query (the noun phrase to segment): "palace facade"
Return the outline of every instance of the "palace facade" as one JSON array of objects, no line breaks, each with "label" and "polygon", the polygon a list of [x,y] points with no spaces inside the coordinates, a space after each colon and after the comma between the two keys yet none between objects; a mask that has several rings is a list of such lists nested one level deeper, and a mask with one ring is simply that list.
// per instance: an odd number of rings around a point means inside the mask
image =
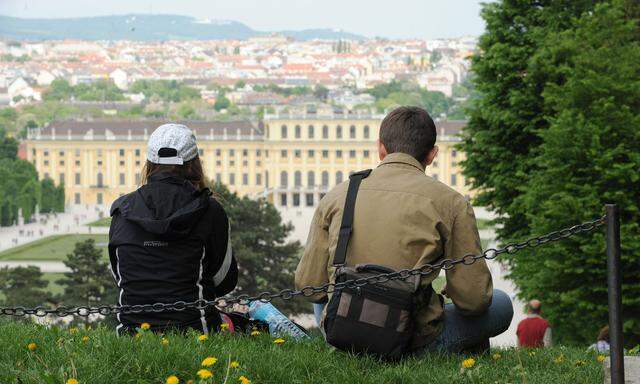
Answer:
[{"label": "palace facade", "polygon": [[[332,113],[324,115],[307,113],[299,115],[290,114],[266,115],[261,122],[239,121],[226,122],[208,121],[183,121],[197,136],[201,160],[208,177],[226,184],[233,192],[253,197],[266,197],[279,208],[314,207],[322,196],[331,188],[347,179],[351,172],[374,167],[379,163],[376,142],[382,116]],[[140,183],[142,169],[146,160],[146,143],[149,136],[162,121],[95,120],[91,121],[55,121],[45,127],[30,129],[25,143],[27,160],[34,164],[41,178],[51,178],[56,184],[65,183],[67,204],[108,205],[118,197],[136,189]],[[462,121],[437,121],[439,153],[434,164],[427,169],[427,174],[445,183],[468,197],[471,193],[458,164],[465,156],[453,147],[460,140],[458,135],[464,125]]]}]

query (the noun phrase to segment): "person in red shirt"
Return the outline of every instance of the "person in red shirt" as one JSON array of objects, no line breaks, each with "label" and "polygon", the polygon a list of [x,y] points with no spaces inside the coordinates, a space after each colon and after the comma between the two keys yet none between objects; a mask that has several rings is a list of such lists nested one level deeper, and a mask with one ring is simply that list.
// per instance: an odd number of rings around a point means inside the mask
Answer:
[{"label": "person in red shirt", "polygon": [[540,316],[541,310],[541,301],[533,299],[528,304],[528,313],[527,318],[521,321],[518,325],[516,333],[518,337],[518,346],[522,347],[531,348],[550,347],[552,343],[551,329],[547,320]]}]

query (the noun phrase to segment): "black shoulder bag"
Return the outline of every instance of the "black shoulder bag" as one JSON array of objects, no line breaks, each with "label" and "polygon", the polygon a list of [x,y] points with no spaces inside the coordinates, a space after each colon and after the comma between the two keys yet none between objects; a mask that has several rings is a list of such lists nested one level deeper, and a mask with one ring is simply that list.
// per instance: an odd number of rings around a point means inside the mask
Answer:
[{"label": "black shoulder bag", "polygon": [[[394,361],[409,352],[414,326],[414,300],[421,279],[416,275],[404,280],[401,279],[349,288],[345,288],[335,291],[327,305],[326,316],[323,324],[327,342],[339,349],[356,353],[366,353]],[[361,264],[351,267],[345,265],[348,243],[352,232],[356,198],[361,181],[370,175],[371,170],[365,170],[351,175],[336,249],[333,262],[336,283],[365,278],[383,273],[396,272],[387,266],[369,264]]]}]

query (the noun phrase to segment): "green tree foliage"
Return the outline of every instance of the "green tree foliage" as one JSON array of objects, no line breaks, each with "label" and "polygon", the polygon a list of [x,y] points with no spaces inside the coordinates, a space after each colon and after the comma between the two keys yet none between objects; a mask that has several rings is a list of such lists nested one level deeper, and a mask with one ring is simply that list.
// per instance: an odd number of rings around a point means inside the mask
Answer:
[{"label": "green tree foliage", "polygon": [[135,93],[143,93],[147,99],[155,95],[165,102],[177,102],[200,98],[200,92],[196,89],[185,85],[174,80],[139,80],[134,82],[130,88],[130,92]]},{"label": "green tree foliage", "polygon": [[90,84],[79,84],[75,86],[71,86],[65,79],[56,79],[51,83],[50,87],[43,95],[43,100],[48,101],[66,101],[70,100],[87,101],[119,101],[126,100],[121,90],[115,86],[114,82],[108,81],[100,81]]},{"label": "green tree foliage", "polygon": [[418,106],[426,109],[433,118],[438,117],[443,114],[447,114],[452,111],[455,104],[454,100],[445,96],[443,93],[431,91],[421,88],[414,84],[403,82],[392,81],[391,83],[379,84],[366,92],[376,97],[376,107],[381,112],[400,106]]},{"label": "green tree foliage", "polygon": [[[543,2],[541,7],[535,8],[508,1],[490,4],[483,11],[488,27],[480,42],[481,54],[473,59],[479,98],[474,104],[471,121],[462,147],[467,153],[465,172],[481,190],[478,202],[493,208],[502,215],[503,229],[499,230],[500,240],[507,241],[543,233],[597,217],[603,213],[603,203],[614,202],[620,205],[622,215],[623,301],[625,340],[630,346],[640,341],[640,194],[637,187],[640,176],[640,107],[640,55],[639,6],[630,1],[614,0],[596,4],[592,2]],[[512,278],[518,286],[522,298],[540,298],[544,303],[544,313],[551,321],[558,341],[568,343],[593,342],[599,328],[607,322],[606,264],[604,234],[599,231],[508,256]]]},{"label": "green tree foliage", "polygon": [[[22,216],[26,221],[30,220],[40,199],[41,195],[40,187],[37,179],[37,173],[34,166],[28,162],[17,158],[17,142],[12,138],[7,137],[0,129],[0,226],[9,226],[17,223],[20,211],[22,211]],[[62,198],[64,202],[64,194]]]},{"label": "green tree foliage", "polygon": [[231,104],[230,100],[226,97],[224,93],[220,93],[216,99],[216,101],[214,104],[214,108],[216,111],[220,111],[228,108],[232,105]]},{"label": "green tree foliage", "polygon": [[116,302],[117,292],[107,261],[102,260],[102,252],[96,247],[93,239],[89,239],[85,241],[76,243],[73,253],[67,255],[67,259],[63,262],[71,271],[64,273],[64,277],[56,282],[64,287],[64,292],[57,300],[66,306],[94,306],[99,305],[112,304]]},{"label": "green tree foliage", "polygon": [[[534,160],[538,166],[524,192],[522,212],[529,217],[532,233],[542,233],[590,219],[601,214],[603,204],[610,202],[620,205],[622,219],[623,307],[625,339],[629,347],[640,342],[640,179],[640,37],[637,19],[631,19],[625,14],[622,0],[596,6],[593,13],[582,15],[574,29],[548,36],[544,45],[533,59],[533,64],[556,74],[557,78],[544,91],[544,107],[548,112],[549,128],[539,133],[542,139]],[[605,245],[604,232],[593,234],[538,248],[534,253],[512,258],[512,276],[525,296],[541,298],[545,304],[545,313],[552,322],[561,341],[582,342],[593,340],[600,327],[608,322]]]},{"label": "green tree foliage", "polygon": [[0,293],[3,297],[0,298],[0,304],[7,306],[15,306],[32,307],[44,305],[52,300],[51,295],[47,290],[48,284],[39,268],[34,266],[20,267],[11,268],[5,267],[0,269]]},{"label": "green tree foliage", "polygon": [[310,95],[315,91],[311,87],[305,86],[285,87],[281,87],[276,84],[271,83],[267,85],[256,85],[252,88],[256,91],[263,92],[271,92],[287,97],[291,96]]},{"label": "green tree foliage", "polygon": [[510,0],[504,0],[484,5],[482,16],[486,23],[486,31],[479,39],[478,53],[472,59],[475,88],[480,97],[472,104],[469,123],[464,133],[464,140],[461,148],[467,155],[463,165],[465,175],[479,192],[476,196],[476,205],[489,207],[502,217],[498,220],[504,225],[496,230],[500,238],[504,239],[527,235],[529,231],[529,219],[522,210],[522,196],[527,180],[537,167],[533,154],[542,141],[538,133],[548,127],[542,95],[542,90],[553,75],[534,66],[531,59],[548,34],[569,29],[576,17],[593,8],[594,0],[542,0],[534,7],[530,3]]},{"label": "green tree foliage", "polygon": [[[238,287],[233,294],[246,294],[253,295],[268,291],[273,292],[292,287],[294,273],[298,262],[301,249],[299,242],[288,242],[287,238],[293,227],[289,224],[283,224],[281,217],[275,207],[264,199],[255,200],[232,193],[223,184],[215,183],[212,188],[228,214],[231,225],[231,236],[234,255],[238,261],[240,270]],[[309,310],[308,305],[300,300],[290,300],[274,303],[277,307],[291,313],[298,313]]]},{"label": "green tree foliage", "polygon": [[49,178],[44,178],[41,182],[40,189],[41,187],[41,198],[40,213],[64,212],[64,185],[55,186],[54,182]]}]

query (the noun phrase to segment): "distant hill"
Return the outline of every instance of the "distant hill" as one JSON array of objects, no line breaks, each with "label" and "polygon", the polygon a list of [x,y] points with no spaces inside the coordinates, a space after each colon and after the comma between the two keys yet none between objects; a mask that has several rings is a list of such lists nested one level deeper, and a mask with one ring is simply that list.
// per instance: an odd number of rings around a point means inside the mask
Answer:
[{"label": "distant hill", "polygon": [[20,40],[49,40],[72,39],[95,40],[140,40],[144,41],[165,40],[205,40],[244,39],[276,33],[300,40],[323,39],[352,39],[363,40],[363,36],[337,30],[327,29],[313,29],[294,31],[273,31],[267,32],[257,31],[242,23],[234,21],[202,21],[188,16],[170,15],[142,15],[132,14],[128,15],[51,19],[25,19],[0,15],[0,38]]}]

